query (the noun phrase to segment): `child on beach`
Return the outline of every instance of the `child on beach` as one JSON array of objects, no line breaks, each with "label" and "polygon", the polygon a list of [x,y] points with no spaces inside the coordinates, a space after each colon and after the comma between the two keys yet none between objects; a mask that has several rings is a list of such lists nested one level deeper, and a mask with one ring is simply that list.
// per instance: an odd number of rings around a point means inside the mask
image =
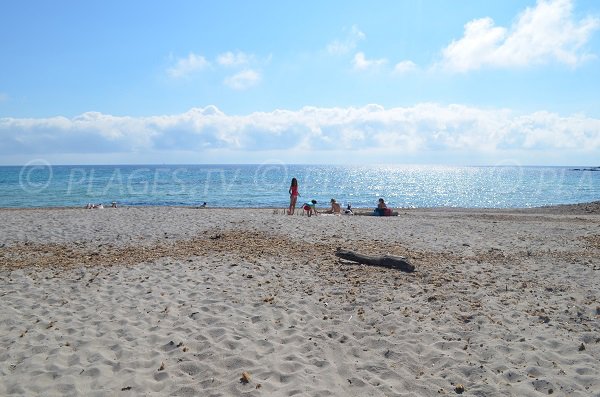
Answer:
[{"label": "child on beach", "polygon": [[304,210],[310,218],[313,212],[316,216],[318,214],[318,210],[317,212],[316,207],[317,201],[313,199],[310,203],[304,203],[302,206],[303,210]]},{"label": "child on beach", "polygon": [[298,183],[296,177],[292,178],[291,183],[289,190],[290,198],[290,203],[288,211],[288,215],[293,215],[295,211],[296,201],[297,203],[297,197],[300,195],[298,191]]}]

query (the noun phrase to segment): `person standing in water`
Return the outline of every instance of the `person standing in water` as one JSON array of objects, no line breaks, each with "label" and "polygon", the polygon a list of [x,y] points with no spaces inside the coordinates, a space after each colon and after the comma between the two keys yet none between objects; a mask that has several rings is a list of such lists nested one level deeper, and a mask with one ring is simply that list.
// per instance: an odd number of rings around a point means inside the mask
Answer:
[{"label": "person standing in water", "polygon": [[288,215],[293,215],[295,211],[295,208],[298,196],[300,195],[298,191],[298,183],[296,177],[292,178],[291,183],[289,190],[290,198],[290,203],[288,211]]}]

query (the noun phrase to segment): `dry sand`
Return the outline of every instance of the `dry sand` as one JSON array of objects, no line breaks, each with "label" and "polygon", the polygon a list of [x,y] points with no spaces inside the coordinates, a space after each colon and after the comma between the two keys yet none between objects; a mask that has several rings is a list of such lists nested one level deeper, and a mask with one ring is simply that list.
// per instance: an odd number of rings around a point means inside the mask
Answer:
[{"label": "dry sand", "polygon": [[[89,396],[262,396],[433,396],[462,394],[472,396],[600,396],[600,204],[529,210],[400,210],[399,217],[331,216],[285,216],[280,210],[163,208],[0,210],[0,395]],[[392,254],[405,256],[417,267],[415,273],[353,264],[334,257],[337,246],[372,255]]]}]

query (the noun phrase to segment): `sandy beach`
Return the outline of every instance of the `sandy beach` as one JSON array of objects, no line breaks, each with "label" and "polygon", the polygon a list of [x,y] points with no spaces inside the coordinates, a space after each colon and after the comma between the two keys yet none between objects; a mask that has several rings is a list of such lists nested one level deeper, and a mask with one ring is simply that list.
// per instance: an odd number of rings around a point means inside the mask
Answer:
[{"label": "sandy beach", "polygon": [[[446,395],[489,396],[600,396],[600,207],[598,203],[525,210],[399,209],[398,217],[342,216],[285,216],[280,209],[201,209],[168,207],[84,209],[1,209],[0,218],[0,396],[435,396]],[[337,247],[371,255],[391,254],[406,257],[417,269],[411,273],[349,262],[335,257]]]}]

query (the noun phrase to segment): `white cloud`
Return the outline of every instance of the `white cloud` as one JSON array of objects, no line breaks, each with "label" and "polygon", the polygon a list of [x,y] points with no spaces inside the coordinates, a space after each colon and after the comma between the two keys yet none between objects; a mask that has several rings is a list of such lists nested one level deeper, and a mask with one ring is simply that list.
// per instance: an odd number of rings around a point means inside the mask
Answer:
[{"label": "white cloud", "polygon": [[399,74],[401,74],[411,72],[417,69],[417,65],[413,62],[409,60],[405,60],[396,64],[394,68],[394,73]]},{"label": "white cloud", "polygon": [[[225,70],[229,73],[235,73],[223,79],[223,84],[235,90],[244,90],[252,87],[258,84],[261,80],[261,76],[259,72],[250,67],[259,63],[253,54],[249,54],[239,51],[235,52],[228,51],[218,55],[212,63],[203,56],[192,53],[186,58],[181,58],[176,61],[175,65],[167,70],[168,75],[173,78],[180,78],[188,76],[198,71],[211,67],[213,77],[220,75],[222,77]],[[269,58],[261,62],[270,62],[270,56]]]},{"label": "white cloud", "polygon": [[454,41],[442,51],[442,60],[440,66],[450,71],[465,72],[488,66],[502,68],[522,67],[554,61],[572,66],[576,66],[592,56],[585,52],[584,46],[589,40],[592,33],[600,27],[600,19],[589,16],[580,20],[574,19],[572,0],[538,0],[536,7],[524,9],[510,28],[496,26],[491,18],[482,18],[468,22],[465,26],[463,37]]},{"label": "white cloud", "polygon": [[59,117],[34,119],[0,118],[0,156],[22,155],[87,154],[91,156],[112,153],[132,154],[188,151],[196,154],[223,150],[247,153],[272,150],[293,153],[300,151],[345,152],[350,162],[354,158],[353,151],[373,152],[384,151],[405,155],[423,153],[439,153],[439,158],[454,153],[478,154],[484,156],[520,152],[524,155],[521,161],[526,162],[537,153],[572,153],[575,160],[583,152],[596,159],[600,146],[600,120],[579,115],[564,116],[544,111],[519,116],[506,109],[482,109],[459,105],[444,106],[436,104],[425,103],[411,107],[386,109],[378,105],[371,105],[358,108],[328,108],[306,107],[299,110],[277,110],[270,112],[257,112],[246,115],[227,115],[214,106],[192,109],[182,114],[146,117],[123,117],[91,112],[72,118]]},{"label": "white cloud", "polygon": [[235,53],[229,51],[221,54],[217,57],[217,61],[220,65],[229,67],[242,66],[248,64],[253,58],[253,56],[239,51]]},{"label": "white cloud", "polygon": [[176,78],[181,78],[203,69],[210,66],[210,62],[207,61],[205,57],[192,53],[190,53],[187,58],[180,58],[176,61],[175,65],[167,70],[167,72],[171,77]]},{"label": "white cloud", "polygon": [[378,68],[387,64],[387,59],[383,58],[384,59],[367,59],[362,51],[355,54],[353,61],[353,65],[354,69],[363,71],[365,70],[374,69]]},{"label": "white cloud", "polygon": [[247,69],[240,72],[232,76],[227,77],[224,81],[224,84],[235,90],[244,90],[256,85],[260,80],[261,77],[259,73],[251,69]]},{"label": "white cloud", "polygon": [[365,34],[354,24],[344,40],[335,40],[328,44],[327,48],[327,52],[332,55],[344,55],[349,53],[353,51],[356,47],[358,43],[366,38]]}]

